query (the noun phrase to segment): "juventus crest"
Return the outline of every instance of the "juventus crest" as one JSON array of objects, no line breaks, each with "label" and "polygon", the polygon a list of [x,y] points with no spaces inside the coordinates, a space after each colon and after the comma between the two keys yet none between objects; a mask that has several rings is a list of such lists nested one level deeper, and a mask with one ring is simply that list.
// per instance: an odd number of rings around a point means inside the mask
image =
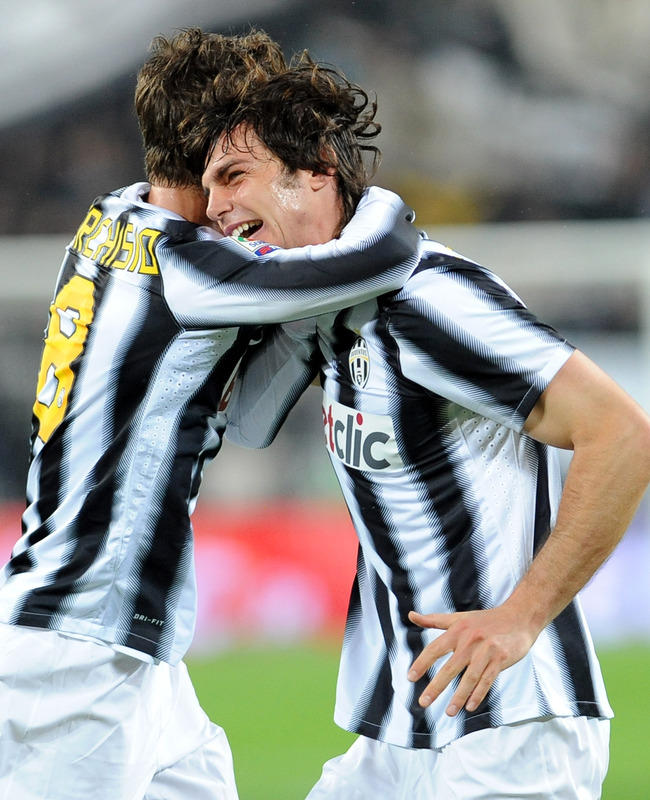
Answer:
[{"label": "juventus crest", "polygon": [[366,342],[362,337],[358,337],[350,351],[349,358],[349,366],[351,378],[353,383],[360,388],[366,387],[369,376],[369,352]]}]

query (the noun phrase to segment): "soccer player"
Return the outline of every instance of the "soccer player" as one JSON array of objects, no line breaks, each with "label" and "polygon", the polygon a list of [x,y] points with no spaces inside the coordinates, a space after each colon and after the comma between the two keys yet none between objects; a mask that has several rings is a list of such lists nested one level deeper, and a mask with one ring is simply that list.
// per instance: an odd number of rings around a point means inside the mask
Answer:
[{"label": "soccer player", "polygon": [[[182,660],[193,636],[196,602],[191,515],[197,499],[203,467],[220,449],[228,387],[239,361],[263,323],[287,321],[399,287],[416,264],[418,234],[410,221],[411,213],[394,194],[370,191],[337,241],[291,251],[248,240],[244,224],[227,240],[205,226],[206,200],[185,133],[194,105],[205,102],[208,90],[213,113],[224,113],[241,89],[286,67],[280,49],[264,34],[225,38],[191,29],[170,40],[160,36],[137,79],[136,108],[143,135],[148,180],[97,198],[66,251],[50,310],[33,413],[32,449],[22,533],[0,578],[0,797],[4,800],[80,799],[233,800],[237,797],[230,750],[223,730],[209,721],[199,705]],[[269,174],[267,189],[278,188]]]},{"label": "soccer player", "polygon": [[[308,800],[430,800],[434,798],[597,798],[607,769],[610,708],[590,635],[576,596],[621,539],[650,481],[650,419],[623,390],[552,328],[537,319],[498,277],[470,260],[422,236],[419,267],[402,289],[333,314],[268,331],[259,347],[248,352],[229,407],[229,439],[249,447],[269,444],[295,398],[311,381],[321,363],[324,439],[359,538],[358,569],[349,607],[337,691],[335,722],[360,736],[347,753],[327,763]],[[350,157],[355,132],[347,117],[345,82],[329,70],[306,64],[272,78],[217,142],[204,175],[210,217],[226,230],[249,219],[270,230],[260,176],[269,161],[285,167],[287,185],[297,168],[337,177],[339,196],[320,194],[321,206],[294,207],[303,241],[311,228],[319,238],[322,215],[338,213],[333,231],[345,224],[347,187],[358,178],[358,162]],[[563,490],[554,447],[574,451]]]}]

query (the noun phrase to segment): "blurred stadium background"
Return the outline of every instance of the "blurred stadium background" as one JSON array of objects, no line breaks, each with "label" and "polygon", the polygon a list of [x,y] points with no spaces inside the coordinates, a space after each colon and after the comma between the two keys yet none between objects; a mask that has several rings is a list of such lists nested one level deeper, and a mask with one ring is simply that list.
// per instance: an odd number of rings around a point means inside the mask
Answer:
[{"label": "blurred stadium background", "polygon": [[[650,1],[641,0],[341,0],[125,0],[108,6],[95,0],[0,0],[0,390],[4,407],[0,425],[0,552],[5,556],[18,534],[26,471],[31,406],[47,305],[64,248],[95,195],[143,178],[142,155],[132,105],[135,74],[154,35],[193,25],[234,34],[253,26],[266,30],[291,53],[308,48],[316,59],[340,65],[347,75],[378,95],[383,162],[375,181],[402,194],[416,209],[419,222],[433,237],[502,274],[535,312],[559,328],[650,409]],[[321,444],[319,398],[315,388],[303,398],[271,449],[254,454],[226,445],[218,460],[208,468],[196,518],[200,603],[197,636],[190,660],[204,704],[230,734],[239,768],[242,800],[302,798],[318,775],[322,760],[345,748],[350,738],[331,723],[338,643],[355,559],[355,538]],[[650,539],[645,505],[617,552],[582,595],[602,657],[615,710],[611,767],[604,800],[648,800],[650,781],[642,768],[650,754],[645,722],[650,706],[644,691],[650,660]]]}]

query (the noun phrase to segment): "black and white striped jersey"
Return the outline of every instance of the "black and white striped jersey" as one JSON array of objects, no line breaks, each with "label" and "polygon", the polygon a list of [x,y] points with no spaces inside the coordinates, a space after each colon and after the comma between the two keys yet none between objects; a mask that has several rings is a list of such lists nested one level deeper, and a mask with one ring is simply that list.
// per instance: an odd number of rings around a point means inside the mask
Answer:
[{"label": "black and white striped jersey", "polygon": [[61,630],[98,639],[174,663],[185,654],[194,631],[196,598],[190,516],[197,498],[203,467],[219,451],[224,427],[226,392],[242,355],[264,323],[285,321],[349,305],[359,294],[369,297],[400,287],[417,264],[418,233],[411,223],[412,213],[394,194],[373,188],[364,196],[357,214],[336,242],[286,251],[257,242],[226,239],[146,202],[148,184],[137,184],[97,199],[67,250],[51,306],[33,412],[32,452],[22,535],[1,575],[0,618],[3,622]]},{"label": "black and white striped jersey", "polygon": [[[508,598],[555,521],[562,479],[554,451],[522,433],[523,424],[542,392],[574,350],[552,329],[538,321],[496,276],[436,243],[423,241],[421,265],[402,290],[319,320],[320,346],[325,357],[322,418],[325,442],[359,538],[358,569],[347,620],[337,690],[335,721],[343,728],[400,746],[434,749],[477,729],[546,716],[611,716],[595,652],[577,600],[543,632],[525,659],[501,673],[480,709],[451,718],[444,714],[455,685],[425,711],[416,701],[433,674],[414,685],[406,677],[413,660],[439,632],[419,629],[406,618],[411,608],[424,613],[464,611],[494,607]],[[262,370],[264,342],[244,376],[233,414],[232,438],[250,446],[264,446],[263,424],[275,430],[288,409],[276,391],[277,419],[269,426],[272,410],[262,407],[273,391],[256,400],[255,372],[267,382],[275,373],[291,387],[305,388],[314,368],[307,327],[289,325],[269,337],[267,356],[279,362]]]}]

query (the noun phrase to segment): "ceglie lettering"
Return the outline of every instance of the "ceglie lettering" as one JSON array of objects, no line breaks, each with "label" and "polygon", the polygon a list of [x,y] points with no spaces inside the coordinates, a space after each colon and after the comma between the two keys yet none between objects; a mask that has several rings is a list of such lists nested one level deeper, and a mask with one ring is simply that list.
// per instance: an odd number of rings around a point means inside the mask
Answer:
[{"label": "ceglie lettering", "polygon": [[158,275],[160,271],[154,245],[163,232],[150,228],[135,228],[131,222],[125,223],[120,219],[114,220],[101,214],[98,209],[92,207],[78,230],[71,249],[105,267],[150,275]]}]

